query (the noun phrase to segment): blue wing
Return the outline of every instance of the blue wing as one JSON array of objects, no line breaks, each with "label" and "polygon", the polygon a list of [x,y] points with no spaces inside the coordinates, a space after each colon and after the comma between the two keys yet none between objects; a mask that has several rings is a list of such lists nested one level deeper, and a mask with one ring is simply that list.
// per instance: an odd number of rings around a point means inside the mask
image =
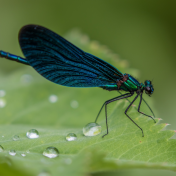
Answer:
[{"label": "blue wing", "polygon": [[90,54],[83,51],[66,40],[57,34],[43,27],[35,25],[28,25],[23,27],[20,31],[19,35],[19,39],[20,45],[25,56],[30,65],[39,73],[44,77],[49,80],[55,83],[66,86],[73,87],[99,87],[116,83],[117,79],[121,78],[123,74],[118,70],[114,67],[108,63]]}]

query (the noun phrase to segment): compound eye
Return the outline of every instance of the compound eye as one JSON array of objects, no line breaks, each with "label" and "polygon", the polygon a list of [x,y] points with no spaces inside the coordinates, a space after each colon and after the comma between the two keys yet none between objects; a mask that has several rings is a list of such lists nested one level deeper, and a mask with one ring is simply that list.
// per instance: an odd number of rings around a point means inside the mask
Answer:
[{"label": "compound eye", "polygon": [[145,93],[149,95],[151,95],[154,91],[154,89],[150,80],[146,80],[145,83]]},{"label": "compound eye", "polygon": [[150,85],[151,85],[151,81],[150,80],[146,80],[145,82],[145,86]]},{"label": "compound eye", "polygon": [[149,95],[151,95],[153,93],[154,89],[148,86],[145,88],[145,93]]},{"label": "compound eye", "polygon": [[145,89],[146,94],[151,94],[151,89],[148,85]]},{"label": "compound eye", "polygon": [[147,86],[146,89],[147,92],[150,92],[151,88],[150,90],[150,87]]}]

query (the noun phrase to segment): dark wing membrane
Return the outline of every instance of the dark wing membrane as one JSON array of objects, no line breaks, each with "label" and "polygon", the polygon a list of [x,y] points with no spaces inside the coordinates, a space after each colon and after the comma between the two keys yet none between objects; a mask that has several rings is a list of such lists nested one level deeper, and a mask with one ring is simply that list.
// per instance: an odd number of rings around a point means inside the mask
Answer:
[{"label": "dark wing membrane", "polygon": [[20,45],[25,56],[31,66],[39,73],[47,79],[55,83],[66,86],[73,87],[98,87],[107,85],[112,84],[123,75],[123,74],[114,67],[106,62],[90,54],[83,51],[72,44],[57,34],[43,27],[34,25],[29,25],[24,27],[20,31],[19,35],[19,39]]}]

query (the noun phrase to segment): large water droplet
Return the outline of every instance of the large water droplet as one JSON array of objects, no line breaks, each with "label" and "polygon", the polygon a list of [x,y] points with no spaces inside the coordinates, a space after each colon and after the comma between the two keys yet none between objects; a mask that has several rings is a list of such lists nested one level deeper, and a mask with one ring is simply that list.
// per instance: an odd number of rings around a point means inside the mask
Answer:
[{"label": "large water droplet", "polygon": [[30,130],[26,133],[26,136],[31,139],[38,138],[39,137],[39,133],[36,129],[32,129]]},{"label": "large water droplet", "polygon": [[0,90],[0,97],[4,97],[6,94],[7,93],[3,90]]},{"label": "large water droplet", "polygon": [[54,158],[58,156],[59,154],[59,152],[57,148],[53,147],[49,147],[45,149],[43,153],[43,155],[49,158]]},{"label": "large water droplet", "polygon": [[27,155],[24,153],[22,153],[21,156],[25,157]]},{"label": "large water droplet", "polygon": [[14,150],[10,150],[9,153],[11,156],[15,156],[16,155],[16,151]]},{"label": "large water droplet", "polygon": [[57,102],[58,98],[56,95],[51,95],[49,96],[49,100],[52,104],[53,103]]},{"label": "large water droplet", "polygon": [[101,126],[99,124],[95,123],[88,123],[83,129],[83,134],[86,136],[93,136],[97,135],[101,133]]},{"label": "large water droplet", "polygon": [[71,107],[75,109],[79,107],[79,103],[75,100],[73,100],[73,102],[72,100],[70,104],[71,106]]},{"label": "large water droplet", "polygon": [[4,149],[0,144],[0,152],[3,152],[4,150]]},{"label": "large water droplet", "polygon": [[6,101],[5,100],[1,98],[0,101],[0,108],[4,108],[6,105]]},{"label": "large water droplet", "polygon": [[69,141],[73,141],[77,139],[77,138],[76,134],[72,133],[70,133],[66,136],[66,140]]},{"label": "large water droplet", "polygon": [[16,141],[20,139],[21,138],[17,135],[14,135],[13,138],[14,141]]}]

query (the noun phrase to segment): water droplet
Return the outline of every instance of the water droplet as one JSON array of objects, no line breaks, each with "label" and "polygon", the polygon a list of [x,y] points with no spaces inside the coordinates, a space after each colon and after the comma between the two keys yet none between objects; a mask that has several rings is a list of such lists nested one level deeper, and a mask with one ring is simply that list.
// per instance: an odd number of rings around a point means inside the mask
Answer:
[{"label": "water droplet", "polygon": [[4,150],[4,149],[0,144],[0,152],[3,152]]},{"label": "water droplet", "polygon": [[70,133],[66,136],[66,140],[69,141],[73,141],[77,139],[77,138],[76,134],[72,133]]},{"label": "water droplet", "polygon": [[73,100],[73,102],[72,100],[70,104],[73,109],[74,107],[74,109],[79,107],[79,103],[75,100]]},{"label": "water droplet", "polygon": [[38,138],[39,137],[39,133],[36,129],[32,129],[30,130],[26,133],[26,136],[31,139]]},{"label": "water droplet", "polygon": [[42,172],[37,175],[39,176],[51,176],[49,172],[46,171],[42,171]]},{"label": "water droplet", "polygon": [[16,155],[16,151],[14,150],[10,150],[9,153],[11,156],[15,156]]},{"label": "water droplet", "polygon": [[43,155],[49,158],[54,158],[58,156],[59,154],[59,152],[57,148],[53,147],[49,147],[45,149],[43,153]]},{"label": "water droplet", "polygon": [[83,134],[86,136],[93,136],[97,135],[101,133],[101,126],[99,124],[95,123],[88,123],[83,129]]},{"label": "water droplet", "polygon": [[3,90],[0,90],[0,97],[4,97],[6,94],[7,93]]},{"label": "water droplet", "polygon": [[16,141],[20,139],[21,138],[17,135],[14,135],[13,138],[14,141]]},{"label": "water droplet", "polygon": [[24,153],[22,153],[21,156],[25,157],[27,155]]},{"label": "water droplet", "polygon": [[64,159],[65,164],[69,164],[68,165],[72,163],[72,159],[71,158],[68,158]]},{"label": "water droplet", "polygon": [[3,135],[2,137],[4,137]]},{"label": "water droplet", "polygon": [[30,150],[27,150],[26,153],[30,153]]},{"label": "water droplet", "polygon": [[58,101],[58,97],[55,95],[50,95],[49,97],[49,101],[52,103],[54,103]]},{"label": "water droplet", "polygon": [[20,81],[24,84],[28,84],[32,82],[33,77],[31,75],[25,74],[21,76]]},{"label": "water droplet", "polygon": [[6,106],[6,101],[4,99],[0,99],[0,108],[2,108]]}]

